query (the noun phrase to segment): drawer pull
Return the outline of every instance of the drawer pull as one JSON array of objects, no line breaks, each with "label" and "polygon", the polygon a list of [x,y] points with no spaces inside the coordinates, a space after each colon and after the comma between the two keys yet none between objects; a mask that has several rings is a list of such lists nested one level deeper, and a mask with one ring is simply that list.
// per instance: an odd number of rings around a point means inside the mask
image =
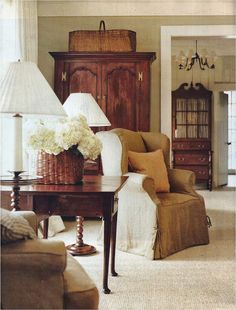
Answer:
[{"label": "drawer pull", "polygon": [[197,172],[201,175],[205,175],[207,173],[204,171],[199,171]]}]

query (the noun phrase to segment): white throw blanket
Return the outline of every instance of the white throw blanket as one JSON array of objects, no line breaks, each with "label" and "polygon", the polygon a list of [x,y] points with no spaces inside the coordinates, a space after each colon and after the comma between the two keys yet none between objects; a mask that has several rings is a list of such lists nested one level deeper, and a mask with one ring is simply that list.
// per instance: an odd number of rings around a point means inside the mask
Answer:
[{"label": "white throw blanket", "polygon": [[[126,176],[129,176],[128,180],[118,194],[118,208],[117,231],[116,245],[117,249],[134,254],[145,256],[150,259],[154,259],[154,245],[156,240],[157,230],[157,207],[142,186],[143,181],[146,177],[145,175],[134,173],[127,173]],[[103,224],[98,239],[98,243],[101,245],[103,237]]]},{"label": "white throw blanket", "polygon": [[118,206],[117,242],[117,248],[123,251],[135,254],[143,255],[150,259],[154,259],[154,247],[157,231],[157,207],[142,186],[143,181],[146,176],[144,175],[133,173],[128,173],[129,178],[127,182],[118,194],[119,199]]}]

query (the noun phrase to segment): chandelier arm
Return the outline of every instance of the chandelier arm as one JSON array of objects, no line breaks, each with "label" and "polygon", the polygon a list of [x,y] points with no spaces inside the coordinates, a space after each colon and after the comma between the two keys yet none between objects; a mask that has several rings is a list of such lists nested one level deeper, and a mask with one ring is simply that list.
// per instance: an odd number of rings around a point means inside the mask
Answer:
[{"label": "chandelier arm", "polygon": [[192,66],[193,66],[195,61],[194,60],[193,58],[192,60],[189,64],[188,62],[188,66],[186,70],[188,71],[191,70]]},{"label": "chandelier arm", "polygon": [[183,64],[179,64],[179,69],[182,69],[180,70],[185,69],[186,69],[188,65],[188,58],[186,58],[186,61],[184,65]]},{"label": "chandelier arm", "polygon": [[215,67],[215,65],[214,64],[210,65],[209,65],[206,57],[204,62],[202,57],[201,59],[201,62],[203,66],[205,66],[210,69],[214,69]]},{"label": "chandelier arm", "polygon": [[[198,62],[199,66],[201,70],[205,70],[204,66],[210,69],[214,69],[215,67],[215,65],[214,64],[210,65],[209,66],[208,61],[206,57],[205,56],[205,61],[203,57],[200,57],[197,51],[197,39],[196,41],[196,51],[194,55],[189,59],[190,58],[187,58],[185,64],[179,64],[179,69],[181,70],[183,69],[187,71],[191,70],[194,64]],[[191,63],[190,61],[191,58]]]},{"label": "chandelier arm", "polygon": [[[203,70],[205,70],[204,65],[205,67],[206,63],[205,64],[202,57],[199,57],[198,60],[200,69]],[[208,67],[208,64],[207,65]]]}]

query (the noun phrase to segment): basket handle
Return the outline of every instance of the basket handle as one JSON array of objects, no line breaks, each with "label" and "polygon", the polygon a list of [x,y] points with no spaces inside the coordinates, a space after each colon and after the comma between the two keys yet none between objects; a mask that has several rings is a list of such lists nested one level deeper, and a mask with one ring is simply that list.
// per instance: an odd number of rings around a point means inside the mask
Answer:
[{"label": "basket handle", "polygon": [[105,24],[104,20],[101,20],[100,23],[99,27],[99,31],[101,31],[103,27],[103,30],[103,31],[107,30],[105,28]]}]

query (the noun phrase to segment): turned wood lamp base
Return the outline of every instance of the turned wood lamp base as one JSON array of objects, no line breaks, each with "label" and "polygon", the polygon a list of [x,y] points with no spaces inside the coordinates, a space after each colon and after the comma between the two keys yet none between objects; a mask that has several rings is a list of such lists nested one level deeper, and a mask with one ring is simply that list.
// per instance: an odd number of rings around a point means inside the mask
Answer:
[{"label": "turned wood lamp base", "polygon": [[66,247],[70,254],[74,255],[75,256],[84,255],[88,255],[92,254],[96,252],[96,248],[94,246],[86,244],[83,241],[83,225],[84,217],[80,216],[77,216],[76,218],[77,224],[77,228],[76,243],[71,245],[66,246]]}]

